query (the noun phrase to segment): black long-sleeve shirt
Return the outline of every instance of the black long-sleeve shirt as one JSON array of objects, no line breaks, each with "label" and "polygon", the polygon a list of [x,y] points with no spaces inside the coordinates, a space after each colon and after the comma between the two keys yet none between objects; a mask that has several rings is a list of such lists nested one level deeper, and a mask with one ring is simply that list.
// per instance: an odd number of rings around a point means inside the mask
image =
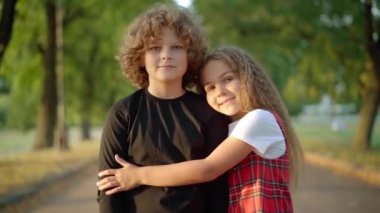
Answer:
[{"label": "black long-sleeve shirt", "polygon": [[[169,164],[188,160],[204,158],[227,136],[227,123],[224,117],[211,109],[202,97],[192,92],[186,92],[183,96],[173,99],[161,99],[153,96],[144,88],[117,102],[109,111],[103,131],[99,159],[99,171],[110,168],[121,168],[114,159],[114,155],[117,154],[129,162],[142,166]],[[105,195],[103,191],[98,191],[98,200],[101,212],[139,212],[143,213],[186,212],[196,213],[209,212],[227,212],[228,190],[225,175],[212,182],[176,187],[161,187],[141,186],[135,189],[109,196]]]}]

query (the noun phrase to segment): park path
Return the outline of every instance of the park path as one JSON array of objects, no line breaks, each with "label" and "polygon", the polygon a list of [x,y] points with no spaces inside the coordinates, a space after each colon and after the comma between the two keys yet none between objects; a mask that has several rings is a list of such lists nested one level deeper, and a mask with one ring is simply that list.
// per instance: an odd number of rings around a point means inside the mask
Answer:
[{"label": "park path", "polygon": [[[372,213],[379,212],[380,206],[380,189],[366,184],[359,181],[310,164],[306,164],[299,183],[299,187],[293,197],[294,209],[296,213],[331,213],[355,213],[359,212],[368,213]],[[80,178],[76,178],[71,185],[67,187],[58,194],[52,196],[32,211],[33,213],[70,212],[80,212],[84,213],[91,212],[98,212],[98,206],[96,202],[96,164],[88,167],[86,172]]]},{"label": "park path", "polygon": [[375,213],[380,212],[380,188],[372,186],[357,180],[332,171],[327,169],[308,164],[306,164],[300,180],[299,187],[293,197],[294,206],[295,212],[306,213],[356,213],[360,212],[365,213]]},{"label": "park path", "polygon": [[97,188],[95,184],[97,180],[97,164],[91,164],[84,170],[86,171],[81,171],[81,176],[72,178],[72,182],[62,190],[47,199],[46,199],[30,212],[35,213],[78,213],[93,213],[98,212],[98,205],[96,201],[96,194]]}]

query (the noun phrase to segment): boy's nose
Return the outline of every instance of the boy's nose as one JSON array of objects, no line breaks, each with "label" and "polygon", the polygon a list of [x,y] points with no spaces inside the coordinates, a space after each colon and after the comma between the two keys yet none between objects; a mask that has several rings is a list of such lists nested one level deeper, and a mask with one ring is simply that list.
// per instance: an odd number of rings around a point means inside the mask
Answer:
[{"label": "boy's nose", "polygon": [[171,59],[172,58],[170,50],[170,48],[163,48],[161,55],[161,58],[164,59]]}]

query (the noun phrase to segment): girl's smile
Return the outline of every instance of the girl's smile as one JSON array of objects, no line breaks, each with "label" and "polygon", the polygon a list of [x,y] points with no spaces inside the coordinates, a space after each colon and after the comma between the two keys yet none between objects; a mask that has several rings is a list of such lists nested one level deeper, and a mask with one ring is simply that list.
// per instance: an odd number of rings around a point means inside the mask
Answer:
[{"label": "girl's smile", "polygon": [[239,98],[240,92],[240,80],[237,74],[231,70],[229,66],[220,60],[210,60],[204,67],[201,74],[202,83],[206,92],[207,101],[212,108],[221,113],[232,117],[233,120],[240,118],[244,113],[242,112],[241,105]]}]

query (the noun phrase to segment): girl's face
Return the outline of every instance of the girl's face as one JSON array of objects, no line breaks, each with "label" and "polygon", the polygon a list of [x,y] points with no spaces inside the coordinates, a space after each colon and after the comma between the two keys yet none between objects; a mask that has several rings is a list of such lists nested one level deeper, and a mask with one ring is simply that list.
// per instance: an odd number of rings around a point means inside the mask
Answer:
[{"label": "girl's face", "polygon": [[166,27],[162,29],[162,33],[152,42],[148,44],[147,49],[144,55],[144,64],[148,74],[149,78],[149,84],[176,83],[182,83],[182,78],[186,71],[188,62],[187,57],[187,51],[184,46],[183,42],[175,33],[171,28]]},{"label": "girl's face", "polygon": [[237,73],[233,72],[229,66],[220,60],[210,60],[203,68],[201,74],[201,79],[206,93],[207,101],[210,106],[217,111],[231,117],[233,121],[239,119],[245,114],[242,110],[240,99],[240,80]]}]

